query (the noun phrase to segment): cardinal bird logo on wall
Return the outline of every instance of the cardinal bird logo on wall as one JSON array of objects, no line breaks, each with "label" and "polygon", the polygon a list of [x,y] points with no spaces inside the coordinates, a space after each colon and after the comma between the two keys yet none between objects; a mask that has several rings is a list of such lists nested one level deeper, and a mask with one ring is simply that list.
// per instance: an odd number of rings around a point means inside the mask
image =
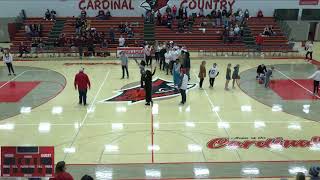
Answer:
[{"label": "cardinal bird logo on wall", "polygon": [[144,8],[146,10],[154,10],[155,12],[164,7],[166,7],[169,0],[147,0],[143,2],[140,5],[140,7]]},{"label": "cardinal bird logo on wall", "polygon": [[[131,104],[133,104],[141,102],[145,100],[145,93],[144,89],[140,88],[140,84],[135,86],[127,88],[124,88],[118,91],[116,95],[107,99],[100,101],[102,103],[114,103],[121,102]],[[175,97],[180,95],[180,91],[176,88],[175,89],[174,84],[175,83],[158,78],[157,79],[153,81],[152,90],[152,97],[154,100]],[[197,86],[194,84],[189,83],[188,86],[188,90],[193,88]]]}]

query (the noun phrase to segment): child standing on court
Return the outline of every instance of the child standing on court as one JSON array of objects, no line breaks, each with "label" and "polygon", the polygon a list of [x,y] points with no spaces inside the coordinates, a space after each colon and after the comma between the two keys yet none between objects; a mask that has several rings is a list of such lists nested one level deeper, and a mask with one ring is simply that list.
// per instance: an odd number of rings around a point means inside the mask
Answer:
[{"label": "child standing on court", "polygon": [[122,78],[120,79],[124,79],[125,73],[126,71],[127,77],[128,78],[129,78],[128,67],[128,58],[125,52],[123,51],[121,51],[120,54],[120,58],[122,69]]},{"label": "child standing on court", "polygon": [[200,70],[198,76],[200,80],[199,87],[201,90],[202,88],[203,83],[205,76],[206,78],[206,69],[205,64],[206,66],[206,61],[202,61],[201,65],[200,66]]},{"label": "child standing on court", "polygon": [[239,73],[239,69],[240,65],[238,63],[234,68],[234,70],[232,76],[233,81],[232,84],[233,89],[235,89],[235,82],[239,83],[238,82],[238,81],[240,78]]},{"label": "child standing on court", "polygon": [[210,86],[208,87],[213,88],[214,83],[215,79],[219,74],[219,69],[218,71],[217,65],[218,64],[214,63],[213,66],[209,71],[209,80]]},{"label": "child standing on court", "polygon": [[13,68],[12,61],[13,63],[13,58],[12,53],[11,55],[7,49],[5,50],[4,51],[3,60],[6,65],[8,69],[9,74],[8,74],[10,77],[11,73],[12,72],[14,76],[16,75]]}]

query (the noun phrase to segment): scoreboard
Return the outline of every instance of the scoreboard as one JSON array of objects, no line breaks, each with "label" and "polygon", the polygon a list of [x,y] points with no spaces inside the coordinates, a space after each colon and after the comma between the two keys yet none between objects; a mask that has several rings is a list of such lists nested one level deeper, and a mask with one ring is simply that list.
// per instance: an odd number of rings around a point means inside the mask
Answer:
[{"label": "scoreboard", "polygon": [[1,176],[4,177],[52,177],[54,174],[54,147],[45,146],[41,147],[35,146],[20,146],[16,147],[10,146],[1,147]]}]

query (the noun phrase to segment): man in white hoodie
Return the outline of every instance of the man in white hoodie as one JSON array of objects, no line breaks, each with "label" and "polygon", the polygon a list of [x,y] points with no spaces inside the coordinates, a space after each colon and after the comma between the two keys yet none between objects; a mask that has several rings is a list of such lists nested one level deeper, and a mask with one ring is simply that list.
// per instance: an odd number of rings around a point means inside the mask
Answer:
[{"label": "man in white hoodie", "polygon": [[13,63],[13,58],[12,54],[10,54],[8,50],[4,50],[3,59],[4,62],[7,66],[9,72],[8,76],[9,75],[10,77],[11,73],[12,72],[14,76],[16,75],[13,68],[12,61]]},{"label": "man in white hoodie", "polygon": [[314,74],[309,77],[309,79],[313,79],[314,81],[314,90],[313,92],[315,97],[316,95],[317,97],[319,88],[320,76],[320,65],[317,70]]},{"label": "man in white hoodie", "polygon": [[217,67],[217,64],[215,63],[214,62],[213,66],[209,71],[209,76],[210,88],[212,88],[214,84],[215,78],[219,75],[219,71]]},{"label": "man in white hoodie", "polygon": [[182,73],[181,78],[179,86],[180,91],[182,99],[182,102],[181,100],[180,105],[184,105],[186,101],[186,91],[188,87],[188,79],[189,79],[184,70],[183,72],[182,70],[181,75]]}]

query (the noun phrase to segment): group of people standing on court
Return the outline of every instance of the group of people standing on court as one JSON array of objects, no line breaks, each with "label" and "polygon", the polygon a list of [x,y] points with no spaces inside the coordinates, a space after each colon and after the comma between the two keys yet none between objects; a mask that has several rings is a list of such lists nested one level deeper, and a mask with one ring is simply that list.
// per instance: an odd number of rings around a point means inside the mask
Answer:
[{"label": "group of people standing on court", "polygon": [[[225,80],[226,78],[225,86],[225,90],[228,91],[229,89],[229,83],[232,78],[232,87],[234,90],[235,86],[235,83],[240,79],[239,72],[240,65],[239,64],[235,65],[232,72],[231,67],[232,65],[229,63],[227,66]],[[216,63],[213,63],[213,65],[208,72],[209,80],[209,88],[213,88],[216,77],[220,74],[218,67]],[[206,61],[202,61],[201,63],[199,72],[198,77],[200,81],[199,83],[199,87],[201,90],[203,86],[203,82],[206,77],[207,72],[206,69]],[[232,73],[232,75],[230,74]]]}]

